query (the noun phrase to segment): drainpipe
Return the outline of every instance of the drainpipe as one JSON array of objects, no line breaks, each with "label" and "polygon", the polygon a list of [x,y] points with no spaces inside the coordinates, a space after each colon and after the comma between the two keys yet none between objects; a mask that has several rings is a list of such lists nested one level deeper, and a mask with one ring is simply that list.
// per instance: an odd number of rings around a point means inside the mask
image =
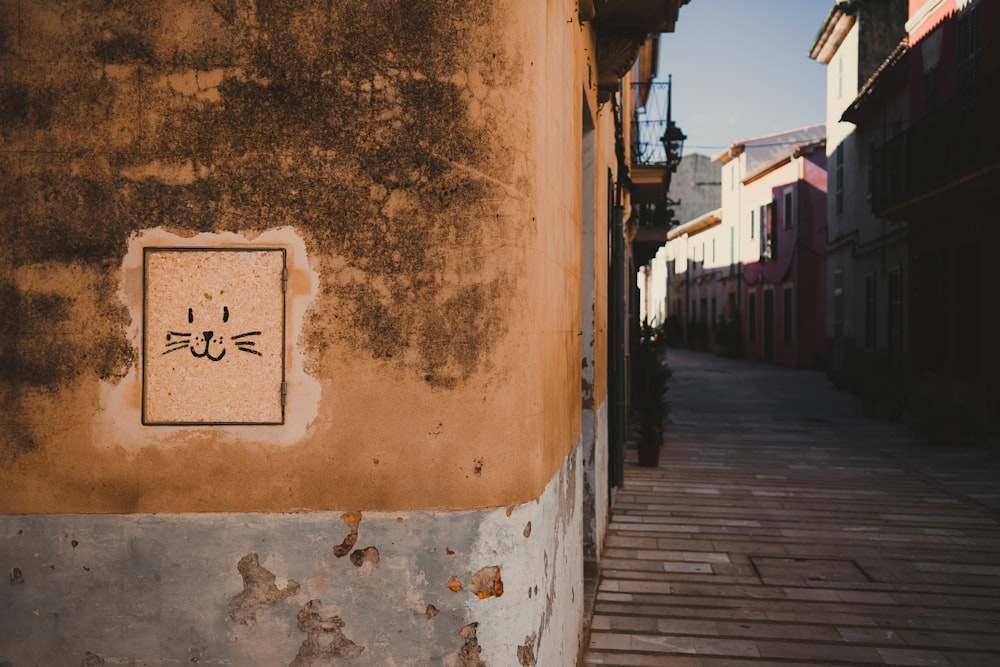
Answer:
[{"label": "drainpipe", "polygon": [[621,92],[621,84],[619,81],[619,90],[612,98],[616,140],[617,170],[611,236],[612,236],[611,261],[609,280],[610,319],[609,326],[609,387],[610,399],[609,432],[609,502],[613,501],[612,489],[623,485],[624,477],[624,458],[626,427],[626,364],[625,261],[623,188],[626,171],[621,111],[618,99]]},{"label": "drainpipe", "polygon": [[796,352],[796,367],[802,369],[803,321],[801,309],[802,305],[802,260],[803,250],[802,245],[803,241],[802,230],[803,218],[802,213],[803,209],[804,175],[804,158],[799,156],[799,176],[795,187],[796,205],[795,237],[796,267],[794,284],[796,305],[795,321],[796,325],[793,332],[796,338],[795,342]]}]

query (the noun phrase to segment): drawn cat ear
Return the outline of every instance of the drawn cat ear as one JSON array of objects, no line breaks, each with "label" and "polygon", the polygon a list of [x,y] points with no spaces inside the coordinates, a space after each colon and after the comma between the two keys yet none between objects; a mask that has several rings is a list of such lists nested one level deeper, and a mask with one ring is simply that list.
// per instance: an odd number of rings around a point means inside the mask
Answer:
[{"label": "drawn cat ear", "polygon": [[192,308],[188,308],[188,321],[189,323],[193,323],[193,313]]},{"label": "drawn cat ear", "polygon": [[227,322],[229,318],[229,310],[227,306],[224,306],[223,313],[223,322]]}]

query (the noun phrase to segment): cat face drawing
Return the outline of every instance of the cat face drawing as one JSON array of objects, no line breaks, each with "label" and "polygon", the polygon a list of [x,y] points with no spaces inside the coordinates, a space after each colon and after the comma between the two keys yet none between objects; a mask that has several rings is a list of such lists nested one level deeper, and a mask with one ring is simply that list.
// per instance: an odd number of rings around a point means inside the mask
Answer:
[{"label": "cat face drawing", "polygon": [[[190,306],[187,310],[187,320],[192,331],[168,331],[166,335],[165,349],[161,354],[165,355],[181,350],[188,349],[193,357],[200,359],[206,359],[212,362],[219,362],[226,356],[227,345],[231,344],[239,351],[258,356],[263,356],[256,348],[257,337],[261,335],[262,331],[248,331],[227,337],[214,329],[204,329],[200,332],[196,330],[195,314]],[[230,316],[229,306],[223,306],[221,316],[222,324],[228,323]]]}]

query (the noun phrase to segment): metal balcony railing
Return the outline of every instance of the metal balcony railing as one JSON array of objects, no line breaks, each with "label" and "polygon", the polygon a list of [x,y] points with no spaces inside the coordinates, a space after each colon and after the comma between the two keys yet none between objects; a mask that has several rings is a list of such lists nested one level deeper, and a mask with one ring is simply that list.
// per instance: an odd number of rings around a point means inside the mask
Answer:
[{"label": "metal balcony railing", "polygon": [[965,95],[956,98],[914,123],[902,133],[876,149],[873,157],[872,180],[872,205],[876,213],[891,218],[891,209],[916,197],[947,185],[959,178],[1000,160],[1000,70],[985,78]]},{"label": "metal balcony railing", "polygon": [[666,160],[665,150],[662,141],[667,126],[669,98],[669,86],[668,82],[653,81],[632,84],[636,103],[631,128],[632,145],[631,150],[632,163],[641,165],[664,164]]}]

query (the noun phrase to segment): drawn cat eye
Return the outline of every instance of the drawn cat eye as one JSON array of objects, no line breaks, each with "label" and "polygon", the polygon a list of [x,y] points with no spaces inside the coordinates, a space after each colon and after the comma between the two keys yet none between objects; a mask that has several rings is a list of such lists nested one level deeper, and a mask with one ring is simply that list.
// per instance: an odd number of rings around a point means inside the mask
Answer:
[{"label": "drawn cat eye", "polygon": [[224,306],[223,311],[223,322],[228,322],[229,316],[229,310],[227,306]]},{"label": "drawn cat eye", "polygon": [[192,308],[188,308],[188,321],[189,323],[193,323],[193,312]]}]

